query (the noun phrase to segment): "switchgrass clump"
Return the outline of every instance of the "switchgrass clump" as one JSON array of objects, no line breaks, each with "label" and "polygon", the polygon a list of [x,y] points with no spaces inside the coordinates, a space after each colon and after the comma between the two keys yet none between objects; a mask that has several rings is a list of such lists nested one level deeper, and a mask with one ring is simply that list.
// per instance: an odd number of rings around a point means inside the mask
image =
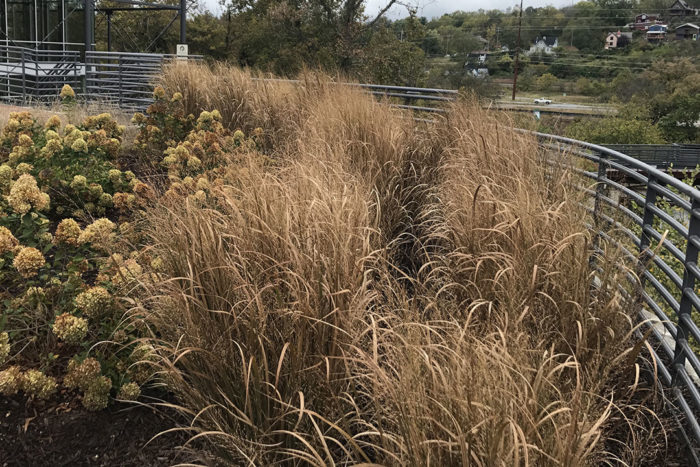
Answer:
[{"label": "switchgrass clump", "polygon": [[296,86],[259,81],[236,69],[175,66],[163,78],[166,91],[181,93],[186,112],[218,108],[224,125],[263,127],[270,139],[261,146],[219,155],[222,165],[203,175],[214,180],[202,198],[175,189],[147,212],[146,245],[154,266],[138,277],[130,323],[151,333],[142,342],[149,350],[139,361],[155,381],[173,390],[183,412],[191,418],[190,431],[221,464],[352,464],[356,463],[442,465],[581,465],[619,461],[634,463],[659,447],[649,440],[662,428],[651,406],[639,405],[640,395],[653,399],[639,375],[643,342],[634,339],[633,299],[618,291],[627,271],[616,250],[602,242],[603,255],[593,256],[593,241],[569,171],[547,165],[533,138],[516,132],[500,117],[467,102],[459,104],[433,126],[417,125],[407,115],[384,106],[357,90],[337,87],[321,76],[307,76]]}]

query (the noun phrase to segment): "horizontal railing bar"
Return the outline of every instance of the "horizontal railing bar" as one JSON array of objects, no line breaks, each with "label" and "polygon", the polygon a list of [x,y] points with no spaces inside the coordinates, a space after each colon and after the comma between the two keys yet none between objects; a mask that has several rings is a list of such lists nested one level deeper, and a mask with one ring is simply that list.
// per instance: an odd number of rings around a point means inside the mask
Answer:
[{"label": "horizontal railing bar", "polygon": [[690,213],[691,209],[691,203],[685,200],[664,186],[656,182],[651,181],[648,185],[658,193],[675,205],[685,211]]},{"label": "horizontal railing bar", "polygon": [[417,106],[401,104],[389,104],[393,107],[410,110],[417,111],[429,112],[438,113],[445,113],[448,112],[444,109],[432,107]]},{"label": "horizontal railing bar", "polygon": [[696,309],[696,310],[700,311],[700,298],[696,295],[692,289],[688,288],[682,290],[682,294],[687,298],[689,299],[691,303]]},{"label": "horizontal railing bar", "polygon": [[[674,370],[677,375],[683,379],[684,385],[688,391],[689,395],[691,396],[691,400],[696,409],[700,409],[700,393],[695,383],[691,380],[690,376],[687,371],[686,367],[682,364],[676,363],[674,366]],[[681,345],[683,345],[684,339],[680,339]]]},{"label": "horizontal railing bar", "polygon": [[659,268],[676,287],[680,290],[682,289],[682,280],[676,272],[661,258],[657,255],[652,256],[652,262]]},{"label": "horizontal railing bar", "polygon": [[681,263],[685,263],[685,254],[676,246],[666,238],[664,238],[662,234],[652,227],[647,225],[643,227],[643,232],[651,236],[656,242],[661,242],[662,238],[663,238],[662,246],[668,251]]},{"label": "horizontal railing bar", "polygon": [[650,271],[645,270],[643,274],[644,276],[654,288],[661,296],[671,308],[674,312],[676,316],[679,314],[679,303],[664,286],[660,283],[656,277],[652,275]]},{"label": "horizontal railing bar", "polygon": [[[693,320],[691,314],[682,314],[680,319],[686,327],[695,341],[700,345],[700,330],[696,324]],[[695,370],[700,374],[700,367]],[[700,362],[697,356],[694,357]]]},{"label": "horizontal railing bar", "polygon": [[637,203],[641,206],[643,206],[645,201],[644,197],[639,193],[617,182],[606,177],[602,177],[600,181],[613,188],[620,192],[624,193],[628,197],[632,198],[633,201]]},{"label": "horizontal railing bar", "polygon": [[382,96],[399,98],[415,100],[430,100],[444,102],[453,102],[454,99],[447,97],[434,95],[416,94],[393,92],[372,91],[371,94],[377,96]]},{"label": "horizontal railing bar", "polygon": [[678,387],[674,387],[673,392],[680,407],[681,411],[685,414],[685,418],[687,422],[690,426],[692,433],[696,440],[700,440],[700,426],[697,421],[694,413],[689,406],[682,393]]},{"label": "horizontal railing bar", "polygon": [[[677,337],[677,330],[674,323],[666,314],[656,302],[649,296],[647,292],[642,291],[641,295],[643,300],[651,307],[653,312],[659,320],[663,325],[666,330],[670,333],[674,340],[674,342]],[[673,358],[674,353],[672,349],[667,346],[667,354],[669,358]]]},{"label": "horizontal railing bar", "polygon": [[687,228],[675,219],[669,214],[665,211],[660,208],[657,205],[651,204],[646,207],[653,212],[655,216],[661,220],[687,240],[688,234]]}]

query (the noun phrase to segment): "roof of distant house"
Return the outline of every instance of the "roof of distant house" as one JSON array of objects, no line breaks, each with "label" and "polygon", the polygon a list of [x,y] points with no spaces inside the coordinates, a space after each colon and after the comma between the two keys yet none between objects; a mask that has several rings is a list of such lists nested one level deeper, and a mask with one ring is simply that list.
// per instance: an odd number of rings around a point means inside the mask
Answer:
[{"label": "roof of distant house", "polygon": [[665,32],[667,29],[667,25],[661,24],[657,24],[650,26],[647,31],[648,32]]},{"label": "roof of distant house", "polygon": [[544,36],[540,37],[538,36],[535,40],[534,42],[537,43],[541,41],[545,43],[545,45],[550,46],[554,46],[557,41],[557,37],[555,36]]},{"label": "roof of distant house", "polygon": [[680,4],[682,8],[687,9],[691,9],[685,0],[676,0],[672,6],[678,3]]},{"label": "roof of distant house", "polygon": [[607,36],[614,35],[618,37],[625,37],[629,39],[632,39],[633,37],[633,33],[629,32],[621,32],[619,31],[615,32],[609,32]]},{"label": "roof of distant house", "polygon": [[700,30],[700,26],[697,25],[692,23],[685,23],[675,28],[676,30],[681,28],[688,27],[689,27]]}]

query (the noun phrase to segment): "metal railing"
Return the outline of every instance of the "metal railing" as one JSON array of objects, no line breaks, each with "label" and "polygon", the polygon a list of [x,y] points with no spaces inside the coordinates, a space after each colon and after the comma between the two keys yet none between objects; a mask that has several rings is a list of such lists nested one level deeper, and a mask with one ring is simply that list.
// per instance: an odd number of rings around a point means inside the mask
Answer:
[{"label": "metal railing", "polygon": [[[670,175],[633,157],[608,148],[567,138],[545,134],[535,133],[544,151],[552,150],[572,157],[567,167],[594,184],[592,188],[584,184],[579,188],[589,195],[586,208],[592,216],[593,222],[590,226],[600,237],[617,245],[638,268],[637,275],[629,277],[637,283],[641,306],[634,313],[650,335],[655,369],[661,384],[671,390],[672,398],[682,417],[681,424],[684,435],[690,444],[693,463],[699,464],[696,448],[700,446],[700,426],[697,415],[700,411],[700,359],[697,351],[700,347],[700,330],[697,324],[700,311],[700,298],[695,284],[700,284],[700,268],[698,264],[698,253],[700,249],[700,191]],[[619,174],[624,174],[629,183],[620,182]],[[560,159],[549,161],[554,164],[561,163]]]},{"label": "metal railing", "polygon": [[[64,85],[69,84],[86,102],[98,102],[129,110],[145,110],[152,102],[153,82],[162,72],[164,65],[176,59],[184,59],[173,55],[136,53],[104,52],[86,51],[83,63],[79,52],[60,50],[35,50],[23,47],[0,45],[0,101],[13,104],[22,105],[55,101]],[[201,56],[186,57],[187,60],[202,60]]]},{"label": "metal railing", "polygon": [[[95,101],[114,105],[120,108],[134,111],[146,109],[153,101],[153,83],[162,72],[164,65],[178,58],[173,55],[142,53],[101,52],[88,51],[85,55],[86,71],[86,78],[85,97],[88,102]],[[201,60],[202,56],[188,56],[187,60]]]},{"label": "metal railing", "polygon": [[658,168],[670,168],[682,170],[691,169],[695,169],[700,163],[700,144],[679,144],[657,145],[635,144],[605,144],[604,146],[610,149],[621,152]]},{"label": "metal railing", "polygon": [[0,100],[12,104],[25,105],[30,102],[44,102],[55,99],[58,95],[63,85],[68,84],[79,90],[84,71],[84,67],[80,60],[79,52],[69,51],[34,50],[15,46],[0,45]]}]

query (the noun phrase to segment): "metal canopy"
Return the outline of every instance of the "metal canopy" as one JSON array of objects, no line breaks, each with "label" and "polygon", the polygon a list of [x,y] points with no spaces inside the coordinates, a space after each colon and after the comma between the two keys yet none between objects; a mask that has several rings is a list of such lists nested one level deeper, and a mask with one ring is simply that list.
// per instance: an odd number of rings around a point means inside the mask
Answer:
[{"label": "metal canopy", "polygon": [[[105,15],[107,22],[107,34],[108,50],[111,50],[112,14],[116,12],[136,12],[171,11],[176,14],[167,25],[157,36],[152,45],[161,37],[179,17],[180,21],[180,30],[179,43],[186,43],[186,0],[181,0],[175,5],[170,5],[138,0],[111,0],[108,5],[96,5],[96,0],[3,0],[0,13],[3,17],[0,23],[0,41],[7,46],[18,46],[32,48],[36,50],[47,49],[54,50],[83,49],[89,51],[95,50],[95,14],[100,13]],[[74,13],[79,13],[79,9],[83,9],[83,31],[80,33],[80,20],[76,25]]]}]

